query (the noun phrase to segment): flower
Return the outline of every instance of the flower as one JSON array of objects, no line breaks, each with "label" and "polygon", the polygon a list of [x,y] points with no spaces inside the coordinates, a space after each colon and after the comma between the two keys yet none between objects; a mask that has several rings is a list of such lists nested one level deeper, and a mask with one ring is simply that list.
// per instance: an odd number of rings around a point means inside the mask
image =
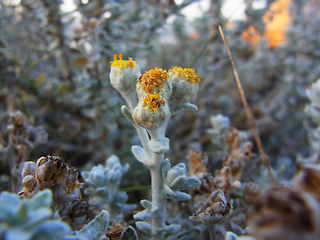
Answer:
[{"label": "flower", "polygon": [[154,93],[152,92],[158,93],[166,99],[171,95],[172,88],[171,84],[168,80],[168,75],[167,71],[160,68],[155,68],[148,71],[145,71],[137,80],[137,94],[139,98],[140,99],[144,97],[146,93],[147,94]]},{"label": "flower", "polygon": [[140,125],[147,129],[152,129],[159,128],[170,116],[170,111],[168,106],[164,98],[157,93],[153,92],[155,93],[150,94],[146,94],[143,99],[141,99],[139,103],[133,111],[133,112],[132,116],[135,122]]},{"label": "flower", "polygon": [[133,58],[129,58],[129,60],[123,60],[122,58],[122,54],[119,54],[119,61],[117,58],[117,54],[114,54],[114,60],[111,64],[111,68],[114,67],[121,69],[127,68],[131,68],[131,69],[135,68],[136,64],[136,62],[131,59]]},{"label": "flower", "polygon": [[110,81],[112,86],[123,96],[128,95],[126,94],[134,92],[137,78],[141,75],[140,68],[137,63],[131,59],[133,58],[129,58],[129,60],[123,60],[121,54],[119,54],[119,59],[117,59],[117,54],[114,54],[114,60],[111,64]]},{"label": "flower", "polygon": [[169,79],[172,84],[172,92],[170,100],[170,104],[175,105],[173,107],[186,104],[189,103],[190,99],[194,97],[195,97],[196,94],[198,89],[198,85],[200,82],[200,75],[196,74],[194,69],[190,68],[183,68],[175,66],[169,70]]},{"label": "flower", "polygon": [[143,105],[143,107],[148,106],[155,114],[157,111],[158,107],[162,106],[160,105],[165,105],[165,101],[158,93],[154,93],[152,94],[146,94],[143,100],[142,99]]},{"label": "flower", "polygon": [[193,84],[199,84],[200,82],[200,76],[197,74],[196,74],[194,69],[192,68],[182,68],[177,66],[173,66],[169,71],[169,72],[177,77],[183,78],[184,79],[190,83]]}]

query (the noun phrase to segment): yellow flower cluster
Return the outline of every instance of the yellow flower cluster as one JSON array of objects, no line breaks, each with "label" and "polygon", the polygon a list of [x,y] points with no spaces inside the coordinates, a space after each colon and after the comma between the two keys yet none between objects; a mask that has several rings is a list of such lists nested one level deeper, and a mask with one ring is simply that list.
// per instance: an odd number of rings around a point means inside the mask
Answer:
[{"label": "yellow flower cluster", "polygon": [[189,82],[193,84],[198,84],[200,81],[200,76],[197,74],[196,74],[194,69],[192,68],[182,68],[177,66],[173,66],[169,71],[171,73],[179,77],[183,77],[184,78]]},{"label": "yellow flower cluster", "polygon": [[135,65],[136,62],[131,59],[133,58],[129,58],[129,60],[122,60],[122,54],[119,54],[119,61],[117,58],[117,54],[114,54],[114,60],[111,64],[111,67],[116,67],[120,69],[128,68],[128,67],[132,69],[133,67],[134,69]]},{"label": "yellow flower cluster", "polygon": [[163,87],[163,83],[168,80],[168,75],[167,71],[159,68],[155,68],[145,72],[137,79],[138,83],[140,83],[145,92],[150,93],[154,91],[156,87],[162,88]]},{"label": "yellow flower cluster", "polygon": [[155,113],[157,112],[157,108],[161,106],[165,105],[165,100],[158,94],[160,93],[153,93],[151,94],[146,94],[142,100],[141,100],[143,103],[143,107],[147,106]]}]

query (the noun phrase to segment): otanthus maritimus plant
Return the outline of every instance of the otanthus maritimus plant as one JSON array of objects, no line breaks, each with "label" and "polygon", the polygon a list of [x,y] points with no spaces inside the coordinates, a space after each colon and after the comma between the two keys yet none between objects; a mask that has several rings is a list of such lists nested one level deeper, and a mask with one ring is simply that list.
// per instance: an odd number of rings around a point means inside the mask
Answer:
[{"label": "otanthus maritimus plant", "polygon": [[171,116],[181,110],[187,109],[196,110],[196,106],[189,102],[195,95],[197,91],[200,78],[193,69],[189,68],[184,69],[179,67],[173,67],[169,72],[159,68],[149,70],[140,75],[140,71],[136,62],[131,59],[127,60],[123,60],[120,54],[119,59],[115,53],[114,60],[111,65],[110,80],[112,85],[121,95],[125,100],[128,106],[122,106],[121,110],[124,115],[137,131],[141,142],[142,147],[138,146],[133,146],[132,151],[135,157],[149,169],[151,174],[152,197],[152,201],[142,200],[141,204],[146,209],[134,215],[135,220],[137,220],[136,225],[139,229],[151,235],[153,239],[175,239],[180,226],[175,224],[169,225],[166,224],[166,207],[167,199],[174,199],[180,201],[186,201],[190,199],[190,195],[180,191],[187,189],[196,187],[200,185],[200,181],[196,178],[190,177],[186,177],[186,166],[181,162],[172,168],[169,159],[165,159],[164,155],[169,151],[169,139],[165,137],[166,129]]}]

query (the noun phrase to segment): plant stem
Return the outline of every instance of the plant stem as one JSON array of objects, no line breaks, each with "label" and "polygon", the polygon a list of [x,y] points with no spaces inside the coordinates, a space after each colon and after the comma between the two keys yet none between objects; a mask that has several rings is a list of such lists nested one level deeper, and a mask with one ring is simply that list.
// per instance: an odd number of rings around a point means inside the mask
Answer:
[{"label": "plant stem", "polygon": [[166,218],[166,196],[164,192],[164,187],[163,182],[164,180],[162,174],[162,163],[164,158],[164,154],[152,153],[152,160],[154,164],[153,167],[150,167],[152,186],[152,209],[157,211],[156,212],[156,218],[152,220],[152,239],[156,240],[160,240],[164,239],[164,232],[163,230],[166,224],[165,222]]}]

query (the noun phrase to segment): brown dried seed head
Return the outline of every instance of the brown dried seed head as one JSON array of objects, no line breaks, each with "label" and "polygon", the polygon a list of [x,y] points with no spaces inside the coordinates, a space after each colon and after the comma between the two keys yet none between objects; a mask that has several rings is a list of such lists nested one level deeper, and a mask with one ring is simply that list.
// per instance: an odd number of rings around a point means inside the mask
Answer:
[{"label": "brown dried seed head", "polygon": [[261,193],[260,188],[257,184],[253,182],[248,182],[250,183],[247,183],[244,189],[244,193],[243,191],[244,197],[244,201],[248,204],[252,203],[253,202],[259,197],[260,193]]},{"label": "brown dried seed head", "polygon": [[211,193],[209,197],[196,212],[192,217],[193,220],[205,223],[216,223],[223,222],[226,218],[231,212],[232,211],[232,207],[230,203],[226,200],[226,198],[224,194],[221,190],[217,190],[217,191]]},{"label": "brown dried seed head", "polygon": [[31,175],[28,175],[23,178],[22,183],[24,187],[24,192],[32,192],[35,188],[37,184],[37,181],[35,177]]},{"label": "brown dried seed head", "polygon": [[233,148],[238,146],[239,144],[238,138],[239,134],[238,130],[234,127],[230,127],[226,130],[225,135],[225,142],[228,146],[233,147]]},{"label": "brown dried seed head", "polygon": [[309,193],[316,197],[320,202],[320,165],[312,165],[308,166],[305,166],[295,178],[294,181],[294,186],[298,189]]},{"label": "brown dried seed head", "polygon": [[123,220],[117,220],[111,225],[107,231],[106,236],[111,240],[119,240],[122,233],[123,232],[127,225]]},{"label": "brown dried seed head", "polygon": [[316,240],[320,230],[317,228],[319,216],[315,216],[319,211],[319,204],[315,204],[316,202],[302,193],[292,189],[282,186],[270,190],[259,198],[256,202],[249,218],[249,225],[251,226],[253,235],[258,239],[264,240],[275,239],[305,239]]},{"label": "brown dried seed head", "polygon": [[225,193],[229,192],[229,189],[230,191],[232,186],[231,179],[232,176],[231,173],[232,172],[230,167],[226,166],[221,169],[222,170],[216,171],[216,175],[213,180],[212,183],[214,188],[216,189],[220,189]]},{"label": "brown dried seed head", "polygon": [[67,188],[67,191],[70,195],[74,190],[76,188],[80,188],[80,185],[78,181],[78,170],[75,168],[69,168],[68,171],[67,175],[65,179],[65,183]]},{"label": "brown dried seed head", "polygon": [[43,157],[39,159],[38,158],[37,165],[38,167],[36,171],[36,175],[37,179],[40,184],[52,184],[61,183],[65,178],[67,174],[67,167],[65,163],[63,162],[61,158],[52,156],[46,156],[48,157]]},{"label": "brown dried seed head", "polygon": [[14,126],[19,126],[23,125],[23,124],[25,120],[25,118],[22,112],[20,111],[15,111],[10,114],[9,121],[7,121],[11,124],[16,125]]},{"label": "brown dried seed head", "polygon": [[195,176],[199,174],[199,173],[203,173],[207,172],[207,170],[205,166],[202,162],[203,158],[204,160],[204,155],[201,151],[197,150],[191,150],[189,153],[189,171],[191,176]]}]

